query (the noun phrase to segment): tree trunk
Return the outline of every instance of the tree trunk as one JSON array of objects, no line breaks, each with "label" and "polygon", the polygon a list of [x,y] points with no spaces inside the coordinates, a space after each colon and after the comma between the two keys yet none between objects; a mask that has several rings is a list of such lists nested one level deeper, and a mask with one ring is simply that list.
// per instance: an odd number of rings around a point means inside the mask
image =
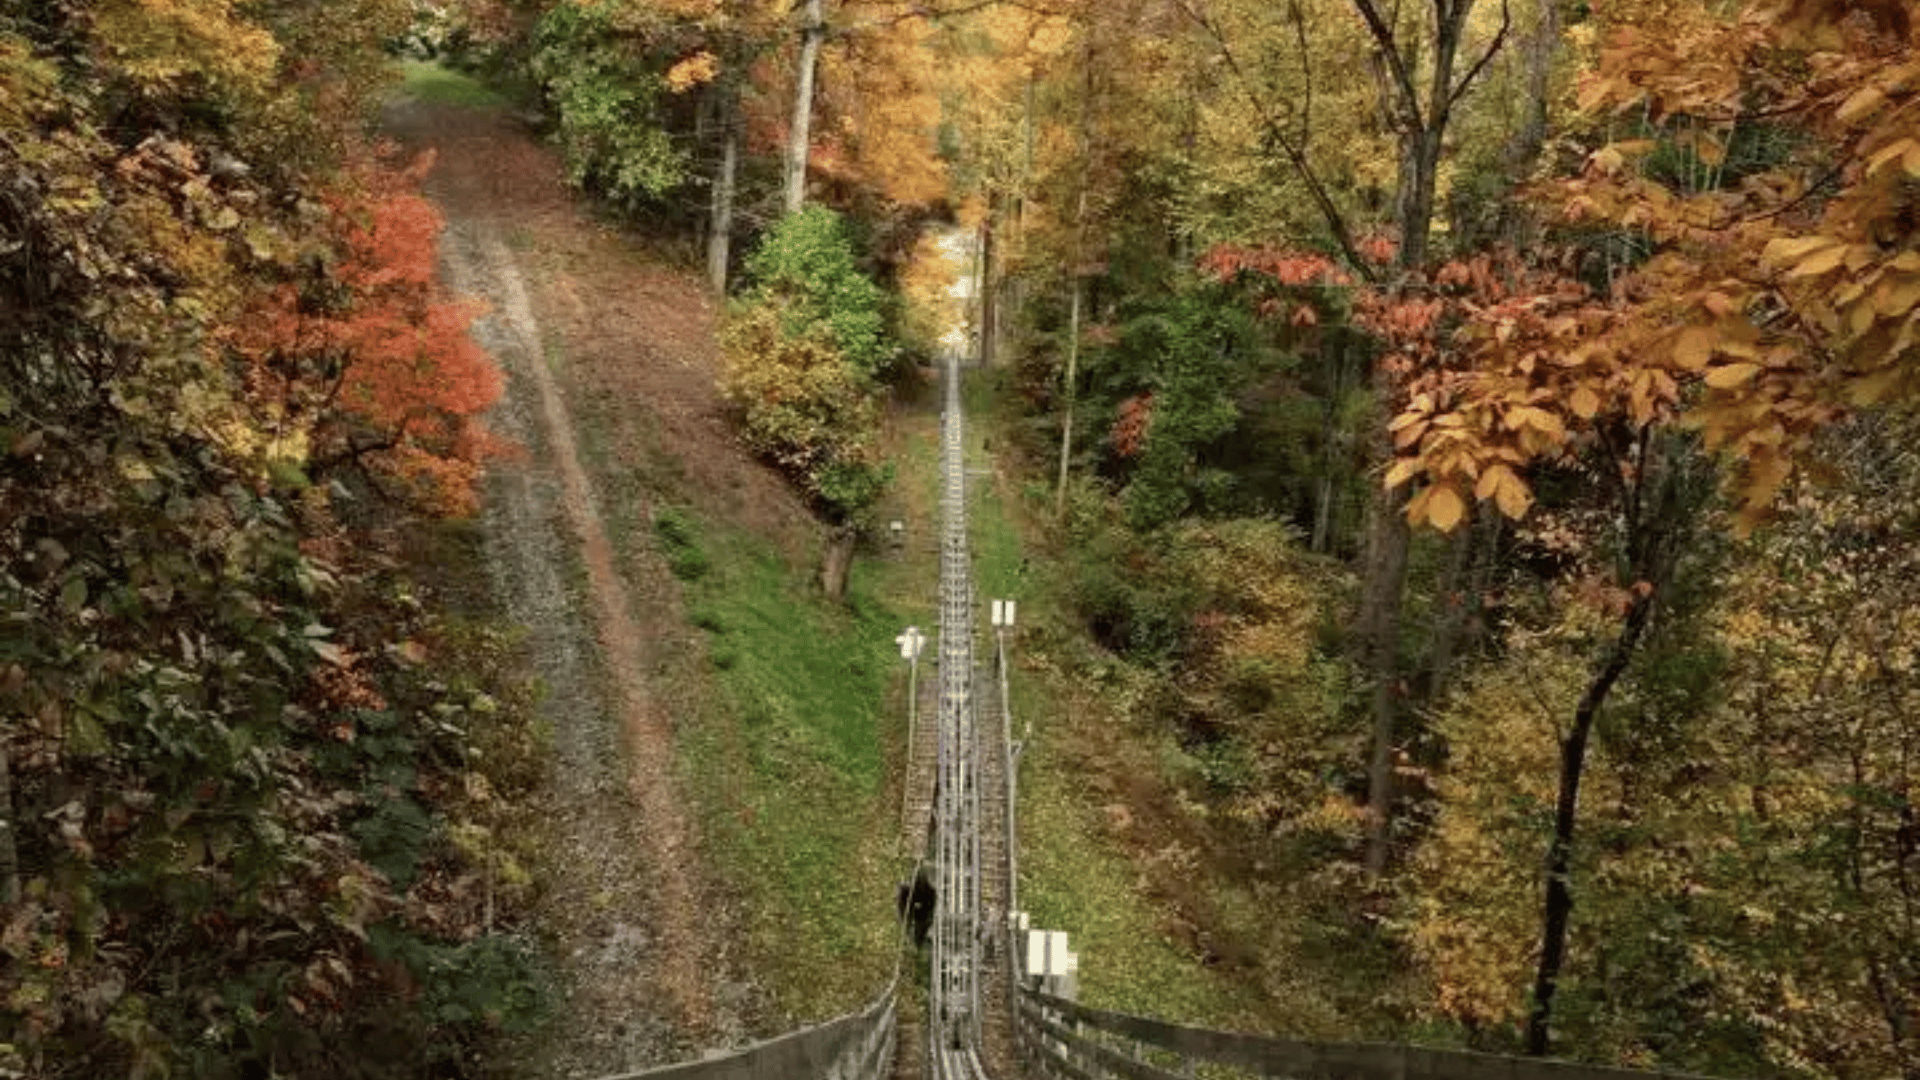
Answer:
[{"label": "tree trunk", "polygon": [[1573,903],[1569,879],[1584,759],[1593,723],[1616,682],[1625,671],[1653,610],[1654,593],[1637,596],[1628,610],[1621,629],[1604,662],[1585,691],[1577,707],[1572,728],[1561,744],[1561,763],[1554,832],[1547,859],[1541,955],[1536,976],[1526,1036],[1526,1053],[1543,1057],[1549,1050],[1553,999],[1565,957],[1567,937]]},{"label": "tree trunk", "polygon": [[1336,338],[1321,354],[1331,360],[1327,368],[1321,434],[1322,458],[1310,547],[1314,553],[1325,554],[1332,550],[1335,525],[1335,501],[1340,493],[1335,477],[1344,471],[1349,453],[1341,428],[1341,406],[1348,392],[1349,365],[1352,354],[1344,340]]},{"label": "tree trunk", "polygon": [[1379,491],[1370,505],[1368,555],[1362,623],[1368,666],[1372,681],[1372,748],[1368,776],[1366,870],[1376,877],[1385,871],[1388,862],[1392,803],[1395,791],[1392,756],[1397,737],[1399,682],[1399,619],[1407,571],[1410,531],[1404,514],[1405,488]]},{"label": "tree trunk", "polygon": [[1069,335],[1063,406],[1062,436],[1055,504],[1056,517],[1064,518],[1072,448],[1074,412],[1077,382],[1077,361],[1079,348],[1082,287],[1076,268],[1073,280],[1070,304]]},{"label": "tree trunk", "polygon": [[994,210],[998,200],[990,197],[988,215],[979,230],[980,270],[976,284],[980,297],[980,340],[978,361],[982,368],[991,367],[994,361],[998,314],[994,286]]},{"label": "tree trunk", "polygon": [[818,53],[824,34],[822,0],[806,0],[794,109],[789,131],[786,166],[785,213],[798,212],[804,205],[806,178],[810,141],[810,126]]},{"label": "tree trunk", "polygon": [[721,158],[713,183],[710,225],[707,252],[709,280],[716,293],[724,294],[727,286],[737,164],[740,138],[736,92],[730,86],[721,91],[722,97],[719,105],[722,149]]},{"label": "tree trunk", "polygon": [[1402,205],[1402,244],[1400,266],[1408,272],[1423,269],[1429,257],[1429,245],[1439,163],[1442,149],[1440,131],[1429,129],[1413,137],[1410,190]]},{"label": "tree trunk", "polygon": [[830,529],[823,554],[820,579],[823,592],[828,599],[838,601],[844,599],[851,565],[855,552],[858,536],[857,530],[849,525],[838,525]]},{"label": "tree trunk", "polygon": [[1085,88],[1081,103],[1079,142],[1081,158],[1075,219],[1075,238],[1069,270],[1072,289],[1070,308],[1068,354],[1064,399],[1062,436],[1055,504],[1055,517],[1064,518],[1071,456],[1074,406],[1077,395],[1077,371],[1083,286],[1081,265],[1085,259],[1086,218],[1091,165],[1091,122],[1094,81],[1091,42],[1083,50]]},{"label": "tree trunk", "polygon": [[1869,982],[1881,1007],[1882,1015],[1888,1027],[1889,1043],[1902,1080],[1920,1080],[1920,1055],[1916,1055],[1911,1046],[1914,1040],[1912,1029],[1914,1021],[1908,1017],[1915,1015],[1911,1008],[1902,1004],[1900,994],[1886,974],[1884,963],[1878,955],[1870,952],[1867,958]]},{"label": "tree trunk", "polygon": [[1314,525],[1310,541],[1310,551],[1324,555],[1329,549],[1331,537],[1333,502],[1335,495],[1333,478],[1330,471],[1320,477],[1316,499]]},{"label": "tree trunk", "polygon": [[1441,614],[1428,664],[1424,701],[1438,701],[1444,694],[1451,677],[1453,665],[1465,640],[1470,613],[1484,587],[1481,572],[1488,560],[1488,552],[1498,538],[1499,516],[1490,506],[1483,504],[1477,510],[1469,527],[1461,529],[1451,540],[1447,564],[1438,591]]},{"label": "tree trunk", "polygon": [[1019,182],[1019,194],[1014,221],[1016,241],[1024,244],[1025,227],[1033,173],[1034,144],[1035,78],[1030,71],[1025,90],[1023,117],[1023,133],[1024,149]]},{"label": "tree trunk", "polygon": [[4,740],[0,738],[0,903],[12,908],[20,903],[21,891],[13,798],[11,784],[9,752]]},{"label": "tree trunk", "polygon": [[1552,66],[1560,39],[1558,0],[1536,0],[1537,20],[1521,49],[1526,83],[1525,113],[1509,144],[1506,154],[1509,172],[1517,179],[1525,179],[1543,149],[1548,129]]},{"label": "tree trunk", "polygon": [[[1456,86],[1453,74],[1459,46],[1474,0],[1435,0],[1430,79],[1424,103],[1415,84],[1416,65],[1372,0],[1351,0],[1375,40],[1381,94],[1395,103],[1386,113],[1399,136],[1401,156],[1397,207],[1401,234],[1398,264],[1404,278],[1422,270],[1427,262],[1438,167],[1453,103],[1466,91],[1504,39],[1507,27],[1504,14],[1499,36]],[[1392,754],[1395,737],[1399,672],[1398,624],[1407,571],[1408,528],[1403,513],[1405,487],[1375,496],[1369,530],[1370,556],[1362,609],[1362,627],[1373,688],[1373,744],[1369,767],[1367,869],[1377,876],[1387,863],[1393,789]],[[1375,392],[1382,407],[1391,413],[1398,390],[1384,374],[1375,374]],[[1382,430],[1375,458],[1384,462],[1394,456]]]}]

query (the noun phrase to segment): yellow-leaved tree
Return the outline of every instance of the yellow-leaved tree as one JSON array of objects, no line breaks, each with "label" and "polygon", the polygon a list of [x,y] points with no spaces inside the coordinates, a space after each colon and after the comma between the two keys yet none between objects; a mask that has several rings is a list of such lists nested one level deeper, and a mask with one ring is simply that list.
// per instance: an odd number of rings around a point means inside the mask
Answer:
[{"label": "yellow-leaved tree", "polygon": [[1616,26],[1580,91],[1580,103],[1629,130],[1591,155],[1583,175],[1559,188],[1564,216],[1629,238],[1645,257],[1576,271],[1478,308],[1460,334],[1470,360],[1462,370],[1428,373],[1394,428],[1401,459],[1387,476],[1388,486],[1419,482],[1407,514],[1416,522],[1452,529],[1471,498],[1494,502],[1511,518],[1528,513],[1530,466],[1585,463],[1594,481],[1612,490],[1617,555],[1604,579],[1620,621],[1599,653],[1561,742],[1560,781],[1548,858],[1541,944],[1527,1039],[1530,1052],[1546,1053],[1572,909],[1573,837],[1587,750],[1595,722],[1671,589],[1688,522],[1697,518],[1699,458],[1686,445],[1695,432],[1726,464],[1741,530],[1762,521],[1825,431],[1852,411],[1920,403],[1920,186],[1920,142],[1911,125],[1920,101],[1920,51],[1912,4],[1895,0],[1863,6],[1816,0],[1755,0],[1726,15]]}]

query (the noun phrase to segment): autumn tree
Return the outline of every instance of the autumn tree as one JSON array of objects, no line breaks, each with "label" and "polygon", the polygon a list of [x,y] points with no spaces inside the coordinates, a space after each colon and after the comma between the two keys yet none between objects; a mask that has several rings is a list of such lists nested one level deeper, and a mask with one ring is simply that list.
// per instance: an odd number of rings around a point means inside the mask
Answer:
[{"label": "autumn tree", "polygon": [[[1884,414],[1847,421],[1818,439],[1833,470],[1819,488],[1804,487],[1780,505],[1775,523],[1746,540],[1700,529],[1593,730],[1580,797],[1581,831],[1571,867],[1580,902],[1567,939],[1568,975],[1554,996],[1555,1043],[1561,1052],[1679,1069],[1748,1072],[1786,1066],[1821,1075],[1911,1074],[1912,947],[1903,908],[1917,854],[1901,838],[1911,785],[1900,749],[1913,735],[1901,712],[1910,697],[1912,499],[1911,420]],[[1408,880],[1410,941],[1432,989],[1431,1010],[1464,1026],[1489,1048],[1511,1045],[1527,1017],[1543,891],[1538,854],[1549,841],[1567,724],[1593,677],[1596,654],[1618,625],[1593,577],[1574,572],[1539,588],[1515,565],[1500,580],[1508,625],[1500,663],[1480,666],[1434,721],[1454,749],[1439,776],[1436,828],[1414,855]],[[1592,568],[1591,530],[1547,472],[1538,474],[1544,502],[1513,530],[1537,560],[1550,552],[1573,567]]]},{"label": "autumn tree", "polygon": [[[406,590],[389,557],[338,520],[333,486],[312,483],[316,449],[376,421],[406,425],[420,449],[437,448],[396,395],[427,389],[400,369],[462,349],[459,317],[436,318],[416,286],[431,263],[431,224],[391,197],[326,207],[336,150],[365,137],[348,119],[377,94],[378,27],[326,27],[337,12],[377,14],[379,5],[48,4],[0,23],[0,397],[0,821],[0,951],[0,1069],[32,1076],[339,1075],[378,1055],[384,1068],[454,1069],[482,1038],[533,1016],[524,955],[481,916],[476,850],[428,843],[441,827],[472,838],[473,804],[448,792],[510,781],[465,768],[467,747],[508,735],[505,712],[445,656],[438,690],[417,673],[432,620],[392,602]],[[338,326],[327,354],[267,371],[245,354],[282,284],[299,278],[320,306],[359,300],[374,326]],[[338,71],[306,66],[338,48]],[[448,399],[422,402],[437,417]]]},{"label": "autumn tree", "polygon": [[[1524,510],[1525,483],[1512,467],[1562,454],[1583,440],[1605,438],[1623,418],[1633,432],[1686,424],[1732,463],[1732,492],[1744,527],[1763,519],[1822,431],[1853,410],[1914,400],[1913,325],[1920,300],[1909,176],[1920,177],[1920,155],[1901,118],[1912,97],[1914,26],[1905,4],[1884,4],[1863,16],[1821,3],[1755,3],[1724,20],[1703,16],[1677,34],[1620,27],[1581,93],[1588,108],[1641,108],[1650,134],[1596,150],[1585,175],[1564,188],[1565,213],[1635,232],[1652,251],[1640,266],[1618,268],[1604,296],[1569,287],[1481,311],[1468,333],[1476,366],[1415,403],[1395,424],[1405,457],[1388,482],[1426,481],[1407,509],[1411,519],[1451,527],[1468,492],[1488,500],[1513,491],[1513,509]],[[1570,735],[1564,748],[1528,1049],[1546,1052],[1570,909],[1569,858],[1585,742]],[[1627,607],[1620,634],[1582,701],[1601,699],[1625,664],[1660,591],[1654,577],[1620,577],[1614,586],[1647,593]],[[1739,177],[1729,177],[1729,145],[1760,119],[1792,128],[1819,151],[1744,163]],[[1662,145],[1684,155],[1678,172],[1656,168]],[[1636,478],[1651,462],[1632,461]]]},{"label": "autumn tree", "polygon": [[357,165],[350,187],[328,198],[340,246],[318,280],[292,281],[275,289],[236,337],[255,362],[255,378],[285,399],[289,424],[304,426],[312,470],[319,476],[344,465],[364,466],[368,477],[399,481],[425,504],[450,512],[470,512],[475,505],[478,470],[490,443],[479,416],[499,398],[501,374],[467,334],[475,311],[443,294],[437,282],[433,248],[443,223],[434,207],[408,189],[432,163],[425,156],[404,171],[368,158]]},{"label": "autumn tree", "polygon": [[884,328],[882,291],[859,271],[840,216],[822,207],[810,207],[784,219],[748,262],[754,283],[730,315],[721,341],[728,357],[721,390],[738,413],[749,448],[790,474],[828,518],[830,533],[821,577],[828,595],[841,596],[862,520],[892,477],[877,453],[880,379],[896,353]]}]

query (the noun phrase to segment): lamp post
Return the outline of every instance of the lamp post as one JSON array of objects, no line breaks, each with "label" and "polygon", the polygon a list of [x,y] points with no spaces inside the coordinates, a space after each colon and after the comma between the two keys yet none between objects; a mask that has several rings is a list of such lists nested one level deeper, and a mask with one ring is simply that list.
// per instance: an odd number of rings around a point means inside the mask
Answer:
[{"label": "lamp post", "polygon": [[[895,639],[900,648],[900,655],[910,663],[909,692],[909,734],[907,754],[910,769],[914,753],[917,715],[917,660],[927,638],[916,626],[909,626],[902,634],[897,635]],[[903,784],[903,816],[911,810],[905,801],[911,797],[910,785]]]},{"label": "lamp post", "polygon": [[990,604],[990,621],[996,635],[996,662],[1001,702],[1006,804],[1004,818],[1006,825],[1006,855],[1008,866],[1007,911],[1018,911],[1017,834],[1015,823],[1018,757],[1011,739],[1011,719],[1005,641],[1006,632],[1015,625],[1016,603],[1012,600],[993,600]]}]

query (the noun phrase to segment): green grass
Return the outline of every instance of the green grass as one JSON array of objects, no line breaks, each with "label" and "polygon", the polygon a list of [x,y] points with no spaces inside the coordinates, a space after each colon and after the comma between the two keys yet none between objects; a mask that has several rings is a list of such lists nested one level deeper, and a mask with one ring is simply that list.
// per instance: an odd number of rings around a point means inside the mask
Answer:
[{"label": "green grass", "polygon": [[901,869],[893,855],[897,811],[887,793],[887,751],[896,734],[898,666],[892,639],[902,622],[875,598],[875,567],[856,560],[845,610],[825,603],[803,573],[760,538],[718,528],[696,535],[689,513],[676,519],[679,549],[697,548],[709,569],[685,587],[691,621],[705,630],[711,679],[718,684],[731,722],[697,724],[682,735],[687,767],[706,809],[707,837],[726,868],[723,873],[748,900],[750,942],[779,1005],[793,1017],[825,1017],[863,1004],[891,971],[893,883]]},{"label": "green grass", "polygon": [[426,103],[486,108],[507,104],[506,98],[468,75],[455,71],[435,62],[412,59],[405,59],[399,62],[406,94]]},{"label": "green grass", "polygon": [[[646,599],[647,589],[634,590],[638,617],[682,622],[660,636],[651,677],[661,698],[675,703],[679,786],[700,824],[701,865],[733,910],[715,916],[742,939],[737,971],[750,973],[773,1007],[757,1034],[771,1034],[868,1004],[894,970],[894,884],[903,870],[896,856],[898,808],[888,789],[888,755],[904,738],[904,677],[892,639],[903,624],[878,594],[879,565],[867,558],[855,560],[846,605],[828,603],[813,583],[814,562],[789,557],[795,536],[748,534],[700,504],[682,469],[628,404],[585,395],[575,404],[576,437],[623,571],[631,577],[657,556],[678,581],[678,597]],[[554,348],[550,356],[566,371],[566,351]]]},{"label": "green grass", "polygon": [[1185,947],[1165,935],[1157,913],[1135,888],[1140,872],[1133,858],[1097,836],[1083,776],[1048,737],[1045,717],[1036,722],[1036,740],[1022,764],[1020,809],[1022,901],[1036,927],[1068,930],[1070,947],[1080,956],[1080,999],[1088,1004],[1178,1022],[1239,1027],[1247,1022],[1231,985],[1209,973]]},{"label": "green grass", "polygon": [[[1200,965],[1196,956],[1162,931],[1160,913],[1138,889],[1137,856],[1104,839],[1085,774],[1063,745],[1071,689],[1062,675],[1025,670],[1021,659],[1037,651],[1060,654],[1083,636],[1061,581],[1049,574],[1043,553],[1028,550],[1016,486],[1012,477],[971,476],[970,540],[980,600],[1011,598],[1018,602],[1017,629],[1009,644],[1014,668],[1009,687],[1015,738],[1031,729],[1034,737],[1019,770],[1020,900],[1037,928],[1067,930],[1071,948],[1081,956],[1080,993],[1087,1003],[1174,1020],[1223,1024],[1246,1023],[1232,986]],[[994,466],[986,445],[1000,440],[995,372],[969,371],[961,394],[969,419],[967,446],[970,469],[981,470]]]}]

